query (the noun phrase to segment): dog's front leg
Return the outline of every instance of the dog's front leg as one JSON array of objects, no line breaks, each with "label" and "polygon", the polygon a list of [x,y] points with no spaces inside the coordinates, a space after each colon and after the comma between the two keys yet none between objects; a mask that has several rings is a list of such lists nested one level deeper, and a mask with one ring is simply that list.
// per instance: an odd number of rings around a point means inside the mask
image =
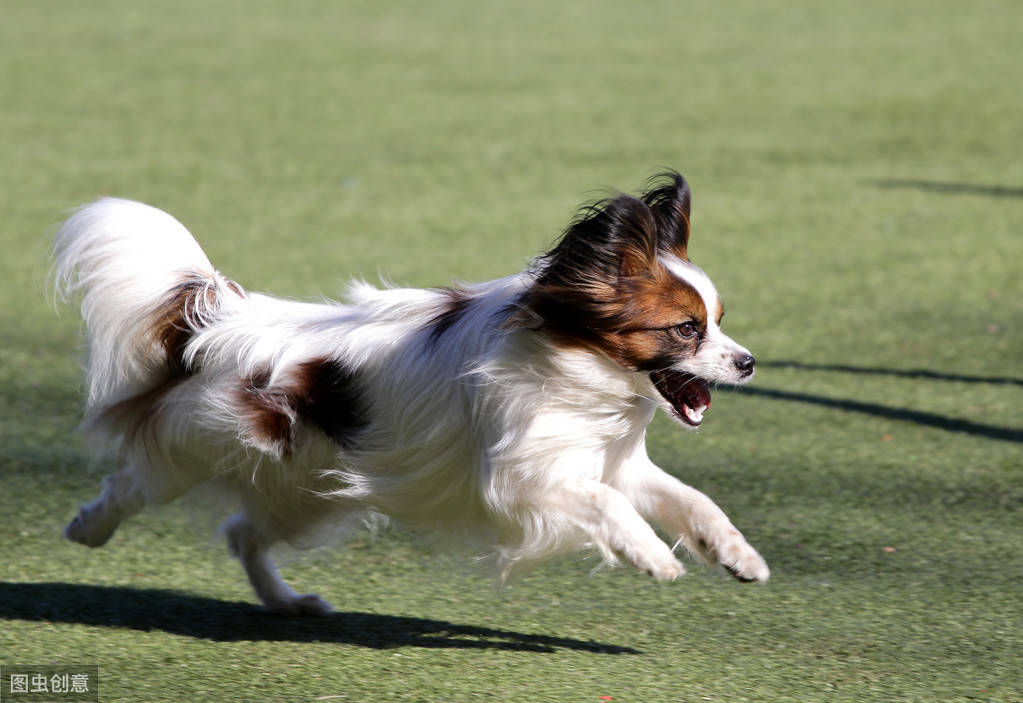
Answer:
[{"label": "dog's front leg", "polygon": [[640,447],[636,455],[624,465],[615,483],[642,515],[649,517],[675,538],[693,555],[711,564],[719,564],[740,581],[763,582],[769,578],[769,569],[764,560],[733,525],[727,516],[709,497],[668,474],[651,462],[647,456],[644,448]]},{"label": "dog's front leg", "polygon": [[565,520],[584,532],[609,558],[619,554],[636,567],[661,581],[670,581],[684,574],[684,568],[667,545],[663,542],[622,493],[607,485],[593,479],[571,479],[559,484],[545,494],[544,509],[552,512],[557,519]]}]

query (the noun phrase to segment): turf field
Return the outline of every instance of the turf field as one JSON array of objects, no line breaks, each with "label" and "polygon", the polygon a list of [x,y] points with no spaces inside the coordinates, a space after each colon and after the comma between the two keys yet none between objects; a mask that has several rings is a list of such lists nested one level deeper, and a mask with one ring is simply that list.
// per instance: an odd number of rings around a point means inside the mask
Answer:
[{"label": "turf field", "polygon": [[[99,666],[102,701],[850,701],[1023,701],[1023,90],[1023,6],[1013,0],[862,2],[412,2],[10,1],[0,6],[0,544],[0,665],[73,663]],[[320,591],[339,611],[325,620],[293,621],[261,614],[238,567],[209,535],[223,513],[204,500],[139,516],[98,552],[65,543],[59,532],[108,467],[92,467],[74,430],[81,403],[77,314],[55,311],[45,295],[48,241],[67,209],[106,193],[145,200],[172,212],[197,234],[216,265],[245,286],[297,297],[335,296],[350,275],[423,286],[513,273],[553,241],[579,204],[616,188],[633,191],[665,165],[682,170],[695,191],[691,257],[713,276],[728,308],[725,330],[756,353],[761,368],[749,392],[720,390],[699,434],[684,433],[662,418],[651,428],[650,452],[658,463],[715,498],[772,565],[772,580],[762,587],[740,585],[695,566],[678,582],[662,586],[629,569],[592,572],[594,561],[566,558],[500,591],[464,549],[398,529],[354,539],[347,549],[285,557],[284,576],[302,591]]]}]

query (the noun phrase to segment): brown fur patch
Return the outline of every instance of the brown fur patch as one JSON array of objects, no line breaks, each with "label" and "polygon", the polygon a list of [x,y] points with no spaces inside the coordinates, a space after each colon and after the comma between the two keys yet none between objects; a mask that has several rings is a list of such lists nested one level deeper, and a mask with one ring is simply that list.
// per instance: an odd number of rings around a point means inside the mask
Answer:
[{"label": "brown fur patch", "polygon": [[[585,289],[541,290],[536,286],[529,294],[535,300],[558,301],[547,307],[531,307],[543,322],[539,325],[558,345],[568,348],[583,348],[599,352],[628,369],[647,371],[666,367],[675,359],[695,353],[707,329],[708,311],[701,295],[691,284],[676,277],[654,259],[645,271],[619,278],[615,284],[595,284]],[[686,322],[694,323],[697,334],[689,339],[682,336],[674,329]],[[714,313],[718,322],[723,311],[719,301]]]},{"label": "brown fur patch", "polygon": [[243,288],[236,282],[230,279],[226,279],[226,284],[229,289],[241,298],[245,298],[246,294]]},{"label": "brown fur patch", "polygon": [[[620,278],[615,285],[605,283],[592,285],[585,289],[544,290],[536,288],[529,293],[536,301],[551,300],[552,305],[532,309],[543,321],[540,326],[558,345],[568,348],[583,348],[602,353],[626,368],[633,370],[653,370],[670,365],[670,359],[694,353],[707,326],[708,317],[705,303],[697,290],[687,282],[680,280],[655,260],[644,271]],[[698,333],[694,338],[683,338],[673,329],[686,322],[693,322]]]},{"label": "brown fur patch", "polygon": [[[604,304],[615,324],[606,329],[596,331],[597,348],[625,368],[636,370],[650,370],[660,368],[670,364],[669,358],[694,353],[707,324],[707,309],[700,294],[689,284],[679,280],[655,262],[646,275],[620,281],[613,299]],[[686,322],[693,322],[698,334],[691,338],[684,338],[674,329]]]},{"label": "brown fur patch", "polygon": [[[152,317],[150,335],[163,350],[171,376],[182,376],[191,373],[184,360],[184,350],[195,332],[205,322],[202,318],[216,311],[219,306],[215,279],[196,273],[184,273],[179,284],[169,290],[164,300]],[[244,290],[235,282],[227,280],[226,284],[229,289],[240,297],[246,296]]]},{"label": "brown fur patch", "polygon": [[321,358],[303,362],[290,371],[284,380],[272,384],[269,371],[254,374],[241,389],[238,399],[252,435],[259,445],[285,458],[292,453],[300,425],[305,424],[317,428],[343,447],[351,447],[356,432],[367,424],[367,416],[356,382],[356,375],[341,363],[334,360]]},{"label": "brown fur patch", "polygon": [[167,363],[173,376],[186,375],[189,371],[184,362],[183,355],[185,347],[194,333],[194,322],[196,318],[196,310],[201,304],[205,310],[216,304],[215,291],[209,279],[198,276],[187,276],[178,285],[171,289],[153,317],[152,326],[152,336],[164,351]]},{"label": "brown fur patch", "polygon": [[292,400],[284,388],[271,388],[269,371],[255,373],[243,387],[238,397],[243,411],[243,420],[248,424],[252,436],[262,448],[272,448],[277,454],[284,455],[290,453],[295,417]]}]

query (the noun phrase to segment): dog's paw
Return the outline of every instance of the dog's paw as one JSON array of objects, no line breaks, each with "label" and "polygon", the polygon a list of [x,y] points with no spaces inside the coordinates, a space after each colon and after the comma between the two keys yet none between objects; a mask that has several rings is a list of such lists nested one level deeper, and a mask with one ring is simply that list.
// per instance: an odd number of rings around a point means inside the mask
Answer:
[{"label": "dog's paw", "polygon": [[334,611],[332,605],[315,593],[297,595],[289,598],[266,603],[266,607],[269,612],[279,615],[290,616],[325,616]]},{"label": "dog's paw", "polygon": [[764,559],[749,545],[745,543],[743,552],[739,558],[733,561],[720,561],[722,567],[737,580],[748,583],[757,582],[766,582],[770,576],[770,571]]},{"label": "dog's paw", "polygon": [[94,519],[89,519],[89,515],[84,509],[64,528],[64,535],[66,539],[94,548],[102,546],[108,541],[116,530],[117,524],[110,525],[104,524]]},{"label": "dog's paw", "polygon": [[712,563],[717,563],[736,579],[743,582],[766,582],[770,575],[770,571],[765,561],[735,528],[730,528],[716,539],[699,539],[699,546],[705,558]]},{"label": "dog's paw", "polygon": [[640,554],[631,560],[636,567],[658,581],[665,582],[674,580],[682,576],[686,573],[683,565],[666,547],[662,554],[659,549],[656,554]]}]

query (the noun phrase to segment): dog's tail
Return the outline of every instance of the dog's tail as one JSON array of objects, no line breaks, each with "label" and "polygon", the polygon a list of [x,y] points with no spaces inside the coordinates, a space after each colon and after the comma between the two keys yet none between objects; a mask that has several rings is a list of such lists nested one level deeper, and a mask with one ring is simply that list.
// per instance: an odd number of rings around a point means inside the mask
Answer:
[{"label": "dog's tail", "polygon": [[151,390],[173,378],[187,375],[191,368],[184,349],[193,335],[246,296],[240,287],[217,272],[194,238],[177,220],[161,210],[136,202],[106,197],[77,211],[57,232],[54,250],[54,276],[56,296],[63,301],[80,294],[88,347],[87,381],[89,407],[96,410]]}]

